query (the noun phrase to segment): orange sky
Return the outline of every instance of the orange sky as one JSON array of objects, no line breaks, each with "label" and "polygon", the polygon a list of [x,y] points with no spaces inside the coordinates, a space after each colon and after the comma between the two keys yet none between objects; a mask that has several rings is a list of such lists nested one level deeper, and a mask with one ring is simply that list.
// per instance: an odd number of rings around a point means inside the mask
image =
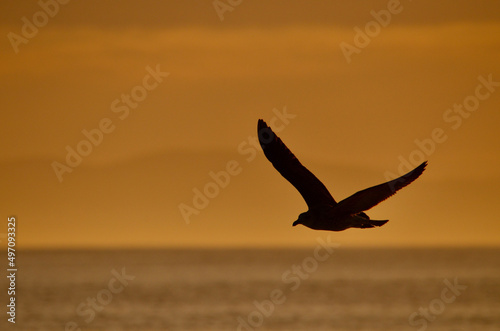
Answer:
[{"label": "orange sky", "polygon": [[[483,1],[386,1],[330,2],[246,1],[219,16],[211,1],[185,2],[148,2],[74,2],[44,9],[53,15],[44,14],[37,1],[5,1],[0,4],[1,72],[0,175],[3,186],[0,203],[3,218],[14,215],[18,218],[18,246],[28,248],[66,247],[277,246],[308,246],[322,233],[290,225],[307,208],[298,192],[276,172],[260,150],[252,146],[258,117],[269,121],[285,111],[290,117],[275,122],[279,135],[300,160],[323,181],[337,201],[357,191],[382,182],[424,158],[429,160],[429,166],[419,180],[367,213],[374,219],[390,219],[384,227],[370,230],[353,229],[331,235],[345,246],[499,245],[500,225],[496,209],[500,196],[500,137],[497,131],[500,123],[500,9],[497,2]],[[180,205],[193,207],[194,192],[212,186],[213,176],[229,166],[234,172],[225,188],[219,186],[211,199],[186,221],[179,210]],[[69,148],[86,155],[67,157]]]}]

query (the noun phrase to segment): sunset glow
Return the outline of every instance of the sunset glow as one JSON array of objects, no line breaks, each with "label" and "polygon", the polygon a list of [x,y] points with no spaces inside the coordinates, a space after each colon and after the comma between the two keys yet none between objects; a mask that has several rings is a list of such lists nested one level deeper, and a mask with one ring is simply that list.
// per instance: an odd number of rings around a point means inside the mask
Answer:
[{"label": "sunset glow", "polygon": [[2,196],[0,202],[4,220],[13,215],[18,219],[18,246],[24,248],[231,247],[300,247],[310,245],[320,233],[291,224],[307,207],[299,193],[271,167],[256,142],[257,119],[264,118],[302,162],[323,181],[337,201],[367,187],[395,178],[428,159],[427,171],[414,183],[367,213],[374,219],[390,219],[385,226],[371,230],[351,229],[331,235],[346,247],[443,246],[497,246],[500,242],[500,226],[496,209],[500,196],[500,61],[500,5],[496,2],[434,1],[327,2],[245,1],[230,10],[215,9],[212,1],[190,2],[127,1],[123,2],[72,1],[53,9],[42,8],[36,1],[8,1],[0,5],[2,44],[0,58],[2,120],[0,126]]}]

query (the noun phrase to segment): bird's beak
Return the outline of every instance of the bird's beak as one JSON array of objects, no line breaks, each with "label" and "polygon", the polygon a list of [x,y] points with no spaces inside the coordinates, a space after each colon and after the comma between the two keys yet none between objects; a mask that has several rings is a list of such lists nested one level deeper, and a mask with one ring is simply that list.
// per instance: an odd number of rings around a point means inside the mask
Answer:
[{"label": "bird's beak", "polygon": [[297,226],[295,225],[302,224],[298,221],[300,220],[295,220],[297,221],[293,222],[292,226]]}]

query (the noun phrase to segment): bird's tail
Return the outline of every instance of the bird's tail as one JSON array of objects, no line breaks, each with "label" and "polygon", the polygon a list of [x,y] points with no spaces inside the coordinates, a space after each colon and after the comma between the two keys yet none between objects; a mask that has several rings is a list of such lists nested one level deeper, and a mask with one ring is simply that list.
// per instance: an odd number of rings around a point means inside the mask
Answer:
[{"label": "bird's tail", "polygon": [[368,228],[379,227],[383,225],[389,221],[387,220],[367,220],[361,224],[360,228]]}]

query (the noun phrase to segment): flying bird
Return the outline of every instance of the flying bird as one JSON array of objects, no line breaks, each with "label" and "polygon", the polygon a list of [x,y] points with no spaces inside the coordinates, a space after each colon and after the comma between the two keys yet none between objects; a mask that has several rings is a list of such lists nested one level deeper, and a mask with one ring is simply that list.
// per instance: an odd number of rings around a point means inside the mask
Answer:
[{"label": "flying bird", "polygon": [[297,220],[293,222],[293,226],[300,224],[315,230],[343,231],[349,228],[372,228],[384,225],[389,220],[372,220],[363,212],[377,205],[417,179],[426,168],[427,160],[408,173],[391,181],[362,190],[337,203],[324,185],[314,174],[304,167],[282,141],[263,120],[258,119],[258,139],[266,157],[273,165],[277,171],[297,189],[304,199],[308,207],[308,211],[300,214]]}]

